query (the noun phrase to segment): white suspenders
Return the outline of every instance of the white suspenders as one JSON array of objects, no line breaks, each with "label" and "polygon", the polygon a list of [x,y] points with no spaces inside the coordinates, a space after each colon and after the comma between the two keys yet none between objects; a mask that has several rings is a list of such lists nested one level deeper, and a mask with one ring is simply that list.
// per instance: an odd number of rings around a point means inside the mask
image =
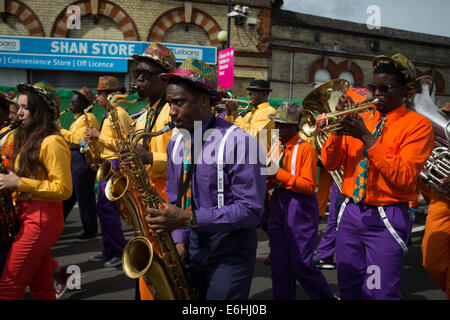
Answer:
[{"label": "white suspenders", "polygon": [[[384,209],[383,206],[378,206],[378,211],[383,222],[388,230],[396,241],[401,247],[405,255],[408,251],[408,250],[407,246],[392,226],[389,221],[387,217]],[[339,213],[337,219],[336,228],[336,232],[338,229],[338,227],[344,211],[346,206],[350,200],[350,198],[346,197],[340,208]]]},{"label": "white suspenders", "polygon": [[219,209],[220,208],[224,205],[224,180],[223,165],[224,151],[225,143],[228,137],[234,129],[238,128],[236,127],[238,126],[234,125],[227,130],[221,142],[219,149],[217,163],[217,195],[218,199],[217,203]]},{"label": "white suspenders", "polygon": [[[217,165],[217,203],[219,209],[224,205],[224,174],[223,170],[224,160],[224,155],[225,143],[230,134],[239,126],[235,125],[229,127],[221,141],[219,148],[218,154]],[[176,152],[183,138],[183,134],[179,134],[175,141],[175,142],[172,154],[172,159],[174,162]]]},{"label": "white suspenders", "polygon": [[301,137],[296,143],[296,145],[295,145],[291,161],[291,175],[295,175],[296,166],[296,162],[298,150],[299,145],[303,140]]}]

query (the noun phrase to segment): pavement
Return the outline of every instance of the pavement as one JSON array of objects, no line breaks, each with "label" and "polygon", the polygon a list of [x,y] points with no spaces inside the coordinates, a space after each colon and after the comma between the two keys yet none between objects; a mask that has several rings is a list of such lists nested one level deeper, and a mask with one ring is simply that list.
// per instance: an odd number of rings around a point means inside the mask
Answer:
[{"label": "pavement", "polygon": [[[135,290],[135,280],[127,277],[123,272],[121,266],[110,268],[104,267],[102,262],[88,262],[90,256],[101,252],[102,248],[101,234],[97,240],[82,242],[75,241],[82,231],[82,229],[77,205],[66,219],[63,232],[60,238],[53,247],[53,256],[62,266],[72,266],[73,275],[69,280],[70,288],[60,300],[134,300]],[[405,257],[402,279],[402,294],[404,300],[445,300],[445,294],[434,283],[421,265],[422,259],[420,247],[424,231],[425,217],[424,208],[420,207],[416,216],[408,252]],[[269,253],[268,237],[264,231],[258,228],[258,244],[256,265],[250,293],[250,300],[272,300],[272,286],[270,274],[270,266],[264,264],[263,262]],[[336,271],[337,270],[321,270],[335,293],[339,294]],[[300,285],[297,285],[296,300],[311,300],[305,292]],[[123,230],[127,240],[131,239],[133,235],[132,228],[122,221]],[[326,227],[326,219],[319,222],[319,240]]]}]

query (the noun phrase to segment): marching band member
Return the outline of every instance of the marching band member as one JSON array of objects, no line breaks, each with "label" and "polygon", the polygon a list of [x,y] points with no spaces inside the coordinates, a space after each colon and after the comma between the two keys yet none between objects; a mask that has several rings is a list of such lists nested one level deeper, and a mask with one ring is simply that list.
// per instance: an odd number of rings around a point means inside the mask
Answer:
[{"label": "marching band member", "polygon": [[[342,203],[342,196],[337,185],[333,180],[331,174],[326,171],[322,166],[320,169],[319,190],[318,191],[319,211],[323,209],[323,214],[325,213],[328,197],[328,193],[330,194],[329,212],[326,229],[320,240],[319,244],[317,248],[317,255],[312,259],[315,266],[322,269],[334,269],[336,266],[334,260],[336,233],[336,221],[337,223],[336,207],[339,211],[340,206]],[[338,108],[343,108],[345,102],[356,103],[361,103],[367,99],[369,92],[367,88],[357,88],[353,87],[353,88],[348,89],[344,98],[338,102],[341,106]],[[321,192],[325,194],[324,186],[320,184],[322,181],[322,174],[328,175],[331,180],[331,191],[330,189],[326,196],[321,196]],[[329,184],[326,184],[327,188],[330,188]]]},{"label": "marching band member", "polygon": [[[166,100],[165,92],[166,88],[165,83],[160,79],[159,75],[163,73],[172,72],[176,70],[176,60],[175,56],[171,50],[163,45],[156,42],[152,42],[141,55],[132,55],[133,59],[137,61],[135,73],[135,83],[137,86],[137,92],[140,98],[148,99],[148,104],[145,111],[137,120],[135,124],[135,130],[144,129],[154,132],[160,131],[170,119],[169,113],[170,107]],[[151,183],[162,198],[167,201],[166,186],[166,165],[167,159],[166,148],[171,138],[172,132],[170,132],[149,139],[145,137],[142,142],[145,148],[140,143],[136,147],[145,165]],[[153,299],[144,281],[144,277],[140,277],[138,284],[139,289],[136,293],[136,298],[143,300]]]},{"label": "marching band member", "polygon": [[70,171],[70,153],[66,143],[53,122],[59,117],[59,111],[60,97],[54,88],[46,82],[42,81],[32,86],[25,84],[16,85],[19,93],[17,104],[19,108],[18,115],[22,123],[14,135],[14,150],[12,158],[14,165],[14,171],[7,174],[0,174],[0,190],[11,189],[15,190],[20,219],[20,230],[11,246],[0,283],[0,299],[24,299],[25,289],[28,285],[34,299],[44,299],[55,300],[55,293],[53,283],[53,259],[51,255],[51,248],[61,234],[63,227],[63,219],[62,200],[68,199],[72,192],[72,181]]},{"label": "marching band member", "polygon": [[[252,80],[247,90],[249,91],[250,103],[254,108],[243,117],[237,113],[237,110],[234,110],[235,124],[252,136],[265,148],[266,152],[268,151],[271,145],[271,131],[274,127],[273,121],[268,118],[268,114],[275,113],[276,109],[272,107],[268,101],[269,94],[272,90],[268,81],[264,80]],[[260,136],[264,129],[265,131],[266,139],[264,139],[264,135]]]},{"label": "marching band member", "polygon": [[277,300],[282,299],[295,300],[296,279],[312,299],[333,299],[333,293],[321,271],[313,267],[312,259],[318,235],[318,202],[315,193],[317,174],[317,155],[312,145],[305,141],[298,135],[300,114],[303,108],[300,104],[285,101],[274,114],[270,114],[269,118],[275,122],[275,129],[279,129],[279,141],[278,146],[283,154],[279,162],[272,161],[270,165],[273,170],[273,176],[276,181],[276,187],[270,199],[267,231],[269,238],[271,258],[273,298]]},{"label": "marching band member", "polygon": [[69,146],[71,155],[71,169],[73,185],[73,192],[71,198],[63,202],[64,219],[66,219],[77,201],[78,202],[81,220],[83,227],[83,232],[77,240],[80,241],[85,241],[97,238],[97,226],[96,203],[94,188],[95,178],[95,171],[90,168],[83,154],[80,153],[80,140],[87,141],[86,128],[92,128],[99,129],[99,125],[95,115],[91,112],[87,112],[87,117],[84,113],[84,110],[93,104],[95,98],[92,91],[87,87],[83,87],[78,90],[73,90],[74,93],[70,101],[70,110],[75,114],[74,121],[68,130],[61,128],[60,133],[65,139]]},{"label": "marching band member", "polygon": [[380,56],[374,59],[373,64],[374,69],[373,82],[367,87],[379,101],[374,116],[365,122],[359,117],[346,116],[341,122],[345,128],[330,135],[321,152],[322,162],[327,170],[335,170],[341,166],[345,168],[342,187],[342,193],[347,197],[340,209],[338,217],[338,228],[336,240],[336,257],[339,289],[342,299],[401,299],[400,284],[403,261],[403,255],[407,250],[407,246],[413,223],[408,213],[408,201],[413,200],[417,197],[416,188],[417,178],[433,148],[434,140],[431,122],[424,117],[405,108],[404,98],[414,90],[416,70],[411,61],[401,54],[397,54],[391,57]]},{"label": "marching band member", "polygon": [[422,241],[422,247],[423,265],[430,276],[440,289],[446,293],[447,300],[450,300],[450,176],[443,181],[441,188],[442,194],[431,187],[430,200],[428,208],[428,213],[426,218],[425,231]]},{"label": "marching band member", "polygon": [[[167,149],[167,193],[170,203],[166,203],[164,209],[147,209],[146,221],[154,231],[172,231],[173,239],[181,256],[188,256],[193,286],[198,287],[200,292],[200,299],[248,299],[249,292],[255,264],[257,243],[256,228],[260,220],[263,209],[265,190],[265,176],[260,173],[266,168],[258,161],[253,165],[249,160],[254,153],[265,159],[265,152],[253,138],[237,127],[213,115],[211,106],[219,99],[217,95],[217,72],[210,66],[196,59],[189,58],[173,73],[162,74],[163,79],[168,79],[166,94],[170,107],[170,115],[180,132],[172,138]],[[202,139],[204,133],[214,134],[214,139],[205,139],[198,151],[195,139]],[[197,151],[203,159],[197,162]],[[251,143],[257,149],[250,151]],[[218,159],[223,162],[223,166],[219,166]],[[217,178],[223,175],[223,179]]]},{"label": "marching band member", "polygon": [[[269,94],[272,90],[268,81],[264,80],[252,80],[247,90],[249,91],[250,103],[254,108],[243,116],[242,116],[237,113],[237,108],[234,110],[235,124],[252,136],[262,145],[266,152],[270,150],[272,135],[272,130],[274,127],[274,122],[268,118],[268,115],[276,112],[275,108],[272,107],[268,101]],[[267,228],[267,220],[269,215],[268,208],[268,195],[266,195],[265,204],[265,209],[261,221],[261,228],[266,231]],[[265,264],[270,264],[270,253],[265,260]]]},{"label": "marching band member", "polygon": [[[103,244],[104,247],[102,252],[89,258],[89,261],[99,261],[104,262],[104,267],[114,267],[120,265],[123,250],[127,242],[123,234],[120,213],[116,203],[107,199],[105,193],[105,189],[107,181],[98,182],[97,188],[98,188],[96,209],[101,228]],[[86,135],[88,138],[97,139],[101,159],[107,160],[111,160],[114,170],[120,171],[118,160],[119,156],[115,148],[114,135],[111,126],[111,118],[108,113],[105,113],[103,121],[100,127],[100,131],[94,128],[86,128]],[[117,78],[110,76],[103,76],[99,78],[98,87],[92,90],[97,91],[97,102],[99,106],[107,108],[109,102],[107,100],[108,95],[114,92],[123,91],[123,87],[120,86]],[[127,135],[131,130],[131,119],[127,111],[118,105],[117,112],[121,126]]]},{"label": "marching band member", "polygon": [[[17,113],[18,109],[17,104],[14,93],[11,91],[9,91],[4,93],[0,93],[1,106],[0,110],[8,109],[8,120],[3,123],[11,123],[18,120],[18,116]],[[0,141],[0,153],[2,157],[4,165],[8,168],[11,168],[10,160],[12,155],[12,150],[14,137],[14,133],[16,128],[5,135]],[[6,125],[0,130],[0,134],[8,130],[10,126]]]}]

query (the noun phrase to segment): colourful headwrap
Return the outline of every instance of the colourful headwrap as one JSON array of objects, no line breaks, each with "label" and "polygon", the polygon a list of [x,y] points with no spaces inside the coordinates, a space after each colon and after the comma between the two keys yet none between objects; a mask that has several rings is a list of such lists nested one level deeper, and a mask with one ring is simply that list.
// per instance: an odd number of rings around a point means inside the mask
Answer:
[{"label": "colourful headwrap", "polygon": [[161,75],[162,79],[178,78],[187,80],[201,88],[213,94],[217,94],[217,72],[215,68],[197,59],[193,58],[187,58],[174,73],[165,73]]},{"label": "colourful headwrap", "polygon": [[412,62],[407,57],[400,53],[396,53],[392,57],[384,56],[380,56],[376,57],[373,61],[373,68],[375,69],[381,64],[385,63],[389,64],[393,64],[396,69],[401,73],[403,77],[406,82],[409,89],[409,94],[415,93],[416,87],[416,68]]},{"label": "colourful headwrap", "polygon": [[450,112],[450,102],[446,102],[441,108],[441,111],[448,112]]},{"label": "colourful headwrap", "polygon": [[284,101],[276,111],[276,113],[270,114],[269,113],[268,118],[276,122],[284,123],[289,124],[298,124],[299,122],[300,114],[303,110],[303,108],[301,104],[287,101]]},{"label": "colourful headwrap", "polygon": [[89,103],[90,104],[92,104],[95,98],[94,94],[91,89],[90,89],[86,87],[83,87],[77,90],[73,90],[73,92],[78,93],[85,97]]},{"label": "colourful headwrap", "polygon": [[132,58],[138,61],[144,59],[149,59],[155,62],[160,65],[168,72],[174,72],[176,69],[176,59],[174,53],[168,48],[161,44],[156,42],[152,42],[146,49],[142,55],[132,55]]},{"label": "colourful headwrap", "polygon": [[5,99],[10,103],[18,105],[17,104],[17,97],[14,91],[12,90],[10,90],[3,93],[5,95]]},{"label": "colourful headwrap", "polygon": [[41,81],[33,85],[19,83],[16,87],[19,93],[19,94],[24,93],[29,91],[33,92],[43,99],[46,104],[49,108],[51,112],[53,120],[58,119],[59,115],[59,108],[61,105],[61,98],[59,94],[56,90],[51,84],[46,81]]}]

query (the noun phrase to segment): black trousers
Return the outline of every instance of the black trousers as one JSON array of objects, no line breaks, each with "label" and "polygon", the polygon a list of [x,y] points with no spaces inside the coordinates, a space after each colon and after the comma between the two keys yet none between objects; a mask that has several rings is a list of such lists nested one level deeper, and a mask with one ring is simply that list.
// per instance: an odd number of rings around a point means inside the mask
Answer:
[{"label": "black trousers", "polygon": [[83,155],[76,149],[71,149],[71,168],[73,187],[73,192],[70,199],[63,201],[63,206],[64,218],[65,220],[73,208],[76,202],[78,202],[80,214],[84,232],[90,234],[97,234],[98,222],[97,224],[96,205],[96,200],[94,188],[96,173],[91,169],[89,167]]}]

